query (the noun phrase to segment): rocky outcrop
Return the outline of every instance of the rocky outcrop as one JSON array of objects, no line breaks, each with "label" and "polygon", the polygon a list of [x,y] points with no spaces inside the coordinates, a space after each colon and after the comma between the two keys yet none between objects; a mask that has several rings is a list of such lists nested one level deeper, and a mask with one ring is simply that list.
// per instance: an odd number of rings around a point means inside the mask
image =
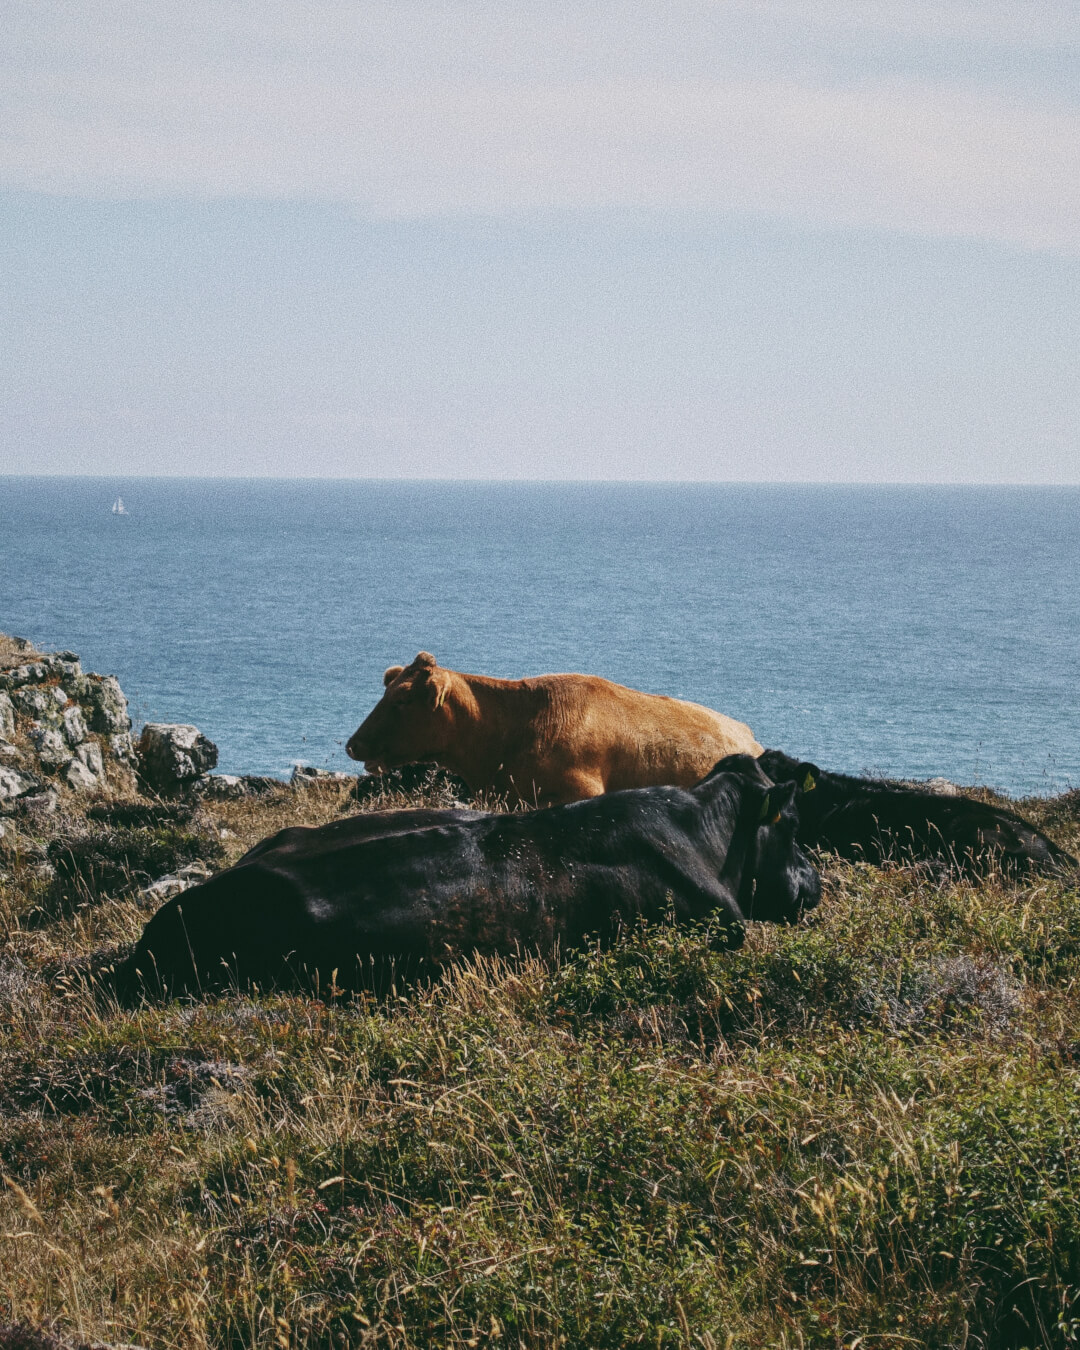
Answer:
[{"label": "rocky outcrop", "polygon": [[17,799],[34,785],[34,779],[14,768],[0,764],[0,801]]},{"label": "rocky outcrop", "polygon": [[356,782],[356,775],[338,771],[333,771],[313,766],[296,764],[294,767],[289,781],[293,787],[319,786],[324,784],[339,783],[351,784]]},{"label": "rocky outcrop", "polygon": [[74,755],[65,767],[63,776],[68,785],[76,790],[86,789],[99,785],[105,778],[104,756],[99,743],[86,741],[76,747]]},{"label": "rocky outcrop", "polygon": [[217,764],[218,747],[191,724],[146,723],[136,748],[139,764],[139,776],[146,788],[160,796],[172,796],[193,784]]},{"label": "rocky outcrop", "polygon": [[191,790],[196,796],[210,800],[236,800],[248,798],[258,798],[287,790],[289,785],[279,779],[263,775],[208,774],[195,781]]},{"label": "rocky outcrop", "polygon": [[139,892],[140,903],[148,907],[154,908],[195,885],[207,880],[212,874],[211,870],[204,862],[196,861],[180,868],[175,872],[162,876]]},{"label": "rocky outcrop", "polygon": [[127,702],[116,678],[83,671],[75,652],[37,653],[22,639],[4,639],[5,660],[0,661],[0,804],[14,802],[36,809],[55,796],[55,788],[47,788],[50,779],[82,794],[105,788],[111,775],[129,780],[133,753]]}]

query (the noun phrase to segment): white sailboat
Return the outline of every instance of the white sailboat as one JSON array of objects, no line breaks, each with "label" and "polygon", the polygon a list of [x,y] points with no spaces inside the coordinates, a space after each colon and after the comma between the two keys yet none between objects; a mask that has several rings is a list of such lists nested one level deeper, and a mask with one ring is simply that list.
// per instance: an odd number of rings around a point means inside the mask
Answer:
[{"label": "white sailboat", "polygon": [[128,514],[128,513],[123,503],[122,497],[118,496],[112,507],[112,512],[115,514]]}]

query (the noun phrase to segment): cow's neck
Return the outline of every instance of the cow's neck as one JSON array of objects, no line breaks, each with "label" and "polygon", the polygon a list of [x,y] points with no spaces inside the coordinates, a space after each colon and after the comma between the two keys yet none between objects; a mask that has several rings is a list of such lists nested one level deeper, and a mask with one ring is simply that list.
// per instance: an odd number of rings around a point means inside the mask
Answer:
[{"label": "cow's neck", "polygon": [[453,728],[440,758],[445,767],[469,781],[475,777],[488,782],[497,781],[502,766],[530,731],[537,717],[550,701],[548,694],[535,680],[506,680],[454,672],[451,696],[446,700],[453,719]]},{"label": "cow's neck", "polygon": [[710,790],[703,803],[701,822],[702,843],[707,846],[717,866],[719,879],[730,889],[733,898],[739,895],[748,850],[755,836],[759,807],[754,794],[743,791],[741,781],[731,785],[723,780],[726,775],[704,786]]}]

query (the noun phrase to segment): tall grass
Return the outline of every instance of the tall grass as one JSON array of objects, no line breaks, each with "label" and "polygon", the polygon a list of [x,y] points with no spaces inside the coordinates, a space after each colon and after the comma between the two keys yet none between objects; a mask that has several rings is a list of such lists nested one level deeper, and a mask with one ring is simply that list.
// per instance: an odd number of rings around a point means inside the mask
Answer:
[{"label": "tall grass", "polygon": [[[51,1325],[70,1337],[165,1347],[419,1346],[974,1347],[1070,1346],[1080,1340],[1080,895],[1057,882],[968,881],[912,869],[826,864],[826,897],[813,922],[788,931],[755,926],[740,953],[714,951],[707,928],[634,930],[613,949],[567,954],[554,968],[531,960],[467,964],[430,989],[387,1001],[236,990],[226,997],[120,1009],[76,959],[133,939],[145,917],[135,897],[97,866],[76,873],[79,888],[39,923],[42,882],[14,861],[0,903],[0,1321]],[[343,790],[333,787],[213,806],[180,831],[216,841],[229,857],[275,827],[330,818],[349,806]],[[1060,798],[1055,828],[1066,845],[1079,824],[1076,802]],[[83,827],[92,856],[105,821]],[[159,821],[166,843],[181,828]]]}]

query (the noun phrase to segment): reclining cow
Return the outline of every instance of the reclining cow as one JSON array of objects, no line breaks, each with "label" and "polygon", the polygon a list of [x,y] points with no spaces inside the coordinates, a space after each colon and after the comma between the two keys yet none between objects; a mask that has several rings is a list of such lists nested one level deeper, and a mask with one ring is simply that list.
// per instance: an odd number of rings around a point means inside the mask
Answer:
[{"label": "reclining cow", "polygon": [[757,761],[769,776],[793,780],[800,785],[798,842],[803,846],[830,850],[845,858],[872,861],[942,858],[965,871],[980,871],[989,861],[1016,875],[1039,871],[1075,878],[1080,876],[1078,861],[1014,812],[960,796],[944,796],[901,783],[827,772],[775,750],[766,750]]},{"label": "reclining cow", "polygon": [[464,780],[474,793],[492,793],[529,806],[563,803],[622,789],[664,784],[692,787],[723,757],[737,752],[758,756],[762,748],[747,725],[702,706],[670,697],[639,692],[595,676],[560,674],[512,681],[465,674],[439,667],[432,655],[421,651],[409,666],[391,666],[384,674],[385,695],[347,743],[347,753],[373,773],[420,761],[438,764]]},{"label": "reclining cow", "polygon": [[731,756],[692,789],[661,787],[625,791],[544,810],[509,814],[450,811],[398,812],[345,819],[321,828],[291,828],[259,844],[235,866],[167,902],[149,921],[120,978],[121,992],[134,993],[143,981],[172,990],[191,989],[222,980],[273,982],[304,972],[350,986],[385,987],[387,980],[432,975],[464,956],[532,951],[547,955],[594,938],[607,942],[623,927],[640,919],[715,920],[719,945],[739,946],[746,918],[790,923],[820,900],[820,878],[797,846],[796,784],[773,785],[750,756]]}]

